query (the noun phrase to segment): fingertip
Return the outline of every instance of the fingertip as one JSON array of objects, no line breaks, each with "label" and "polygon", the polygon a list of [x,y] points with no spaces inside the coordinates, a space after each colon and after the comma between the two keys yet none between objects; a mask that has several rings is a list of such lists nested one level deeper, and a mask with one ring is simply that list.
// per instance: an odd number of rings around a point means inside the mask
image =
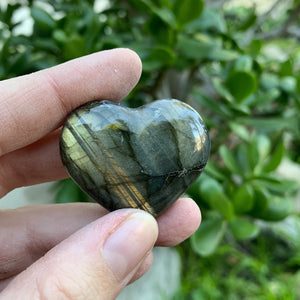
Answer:
[{"label": "fingertip", "polygon": [[137,53],[132,50],[128,48],[118,48],[109,50],[114,56],[114,60],[112,60],[112,67],[116,77],[118,77],[118,83],[120,88],[116,90],[110,89],[115,92],[107,100],[112,100],[119,101],[126,97],[131,90],[135,87],[139,80],[142,72],[142,63],[140,58]]},{"label": "fingertip", "polygon": [[200,208],[194,200],[190,198],[184,198],[181,198],[178,200],[180,204],[184,204],[185,206],[185,212],[187,219],[190,215],[191,216],[193,220],[192,227],[190,228],[193,234],[197,229],[198,229],[201,223],[202,217]]},{"label": "fingertip", "polygon": [[161,215],[157,219],[159,227],[159,234],[157,242],[157,246],[172,246],[176,245],[180,243],[192,235],[198,228],[201,222],[201,213],[199,208],[195,201],[189,198],[180,198],[172,205]]},{"label": "fingertip", "polygon": [[139,56],[136,52],[131,49],[127,48],[119,48],[115,49],[117,50],[123,54],[127,59],[127,63],[134,69],[136,76],[138,74],[136,82],[139,79],[142,72],[142,62]]}]

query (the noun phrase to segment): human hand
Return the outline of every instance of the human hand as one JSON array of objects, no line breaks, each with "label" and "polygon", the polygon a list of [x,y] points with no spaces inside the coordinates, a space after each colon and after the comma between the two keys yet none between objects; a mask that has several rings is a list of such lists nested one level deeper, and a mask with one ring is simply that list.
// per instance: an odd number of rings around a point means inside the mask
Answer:
[{"label": "human hand", "polygon": [[[196,204],[190,199],[180,199],[155,220],[149,214],[133,209],[124,209],[109,213],[98,204],[86,203],[34,206],[0,211],[0,290],[3,290],[0,298],[7,299],[114,299],[126,284],[133,281],[143,275],[152,263],[152,245],[165,246],[173,246],[184,240],[196,230],[200,222],[200,212]],[[0,133],[0,198],[16,187],[67,178],[67,174],[60,160],[58,139],[63,121],[72,110],[88,101],[105,99],[117,101],[125,97],[138,81],[141,71],[140,59],[131,50],[118,49],[97,53],[71,61],[61,65],[25,76],[0,82],[0,124],[2,129]]]}]

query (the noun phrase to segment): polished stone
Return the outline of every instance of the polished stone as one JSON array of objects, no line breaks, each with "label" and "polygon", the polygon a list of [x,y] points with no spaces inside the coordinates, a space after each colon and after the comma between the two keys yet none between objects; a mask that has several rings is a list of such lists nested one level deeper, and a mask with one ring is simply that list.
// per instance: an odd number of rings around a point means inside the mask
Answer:
[{"label": "polished stone", "polygon": [[210,150],[210,139],[204,123],[198,113],[188,105],[180,101],[174,100],[159,100],[135,109],[128,108],[111,101],[94,101],[78,108],[67,119],[63,127],[60,142],[60,150],[63,163],[73,180],[92,198],[109,210],[130,207],[143,209],[155,216],[159,214],[180,197],[198,177],[206,165]]}]

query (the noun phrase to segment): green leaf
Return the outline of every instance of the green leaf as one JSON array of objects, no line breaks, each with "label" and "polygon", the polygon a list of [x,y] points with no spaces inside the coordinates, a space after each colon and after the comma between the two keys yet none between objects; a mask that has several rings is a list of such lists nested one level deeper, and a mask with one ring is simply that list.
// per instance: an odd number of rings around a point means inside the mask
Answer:
[{"label": "green leaf", "polygon": [[280,164],[284,154],[284,143],[285,142],[281,141],[272,153],[271,156],[269,156],[267,161],[264,163],[263,170],[265,172],[271,172],[275,170],[279,165]]},{"label": "green leaf", "polygon": [[206,220],[202,221],[201,225],[197,231],[192,235],[191,239],[191,243],[193,250],[197,253],[202,256],[208,256],[214,253],[221,241],[224,235],[226,228],[226,222],[219,218],[213,218]]},{"label": "green leaf", "polygon": [[297,79],[295,77],[291,76],[286,76],[281,78],[279,86],[286,92],[288,93],[292,93],[296,91],[297,87]]},{"label": "green leaf", "polygon": [[284,219],[291,214],[294,210],[295,209],[293,200],[289,198],[279,197],[273,196],[269,198],[268,199],[268,204],[267,209],[260,214],[259,217],[264,220],[269,221],[279,221]]},{"label": "green leaf", "polygon": [[210,206],[222,214],[226,220],[230,220],[233,217],[234,211],[232,204],[227,197],[220,183],[219,183],[215,180],[211,178],[207,177],[206,179],[201,181],[200,188],[201,195]]},{"label": "green leaf", "polygon": [[254,171],[259,163],[259,154],[256,142],[254,138],[252,138],[252,140],[250,142],[248,154],[250,166],[252,171],[253,170]]},{"label": "green leaf", "polygon": [[[287,218],[289,219],[284,222],[279,222],[275,224],[272,226],[272,230],[279,236],[284,238],[288,244],[291,244],[298,249],[300,249],[300,216],[294,215]],[[297,255],[298,257],[298,266],[300,266],[300,255],[299,251]]]},{"label": "green leaf", "polygon": [[261,40],[255,39],[253,40],[252,40],[248,48],[249,54],[250,54],[255,57],[256,56],[259,54],[261,49],[263,45],[263,42]]},{"label": "green leaf", "polygon": [[235,62],[234,66],[234,70],[237,71],[241,71],[250,72],[252,69],[253,61],[251,57],[252,56],[246,55],[241,55]]},{"label": "green leaf", "polygon": [[259,91],[254,95],[253,96],[251,100],[245,100],[245,103],[252,107],[256,105],[257,109],[262,109],[265,105],[271,103],[269,102],[275,101],[280,95],[280,91],[276,87],[265,92]]},{"label": "green leaf", "polygon": [[187,191],[186,193],[194,200],[199,204],[200,201],[201,203],[201,196],[200,185],[204,174],[202,174],[202,176],[197,179],[190,187]]},{"label": "green leaf", "polygon": [[259,185],[263,186],[273,193],[283,195],[291,195],[298,191],[299,185],[299,184],[296,180],[278,179],[271,175],[267,174],[263,174],[261,175],[253,178]]},{"label": "green leaf", "polygon": [[56,203],[66,203],[79,201],[78,198],[78,188],[75,183],[71,180],[65,180],[61,182],[60,188],[56,195],[55,200]]},{"label": "green leaf", "polygon": [[62,29],[57,29],[56,31],[55,29],[52,35],[52,38],[57,42],[63,44],[67,43],[68,41],[68,37],[65,31],[61,30]]},{"label": "green leaf", "polygon": [[271,143],[269,138],[265,135],[259,134],[254,138],[252,142],[253,146],[256,146],[257,148],[260,161],[264,161],[269,154],[271,149]]},{"label": "green leaf", "polygon": [[256,128],[261,132],[266,133],[270,133],[278,131],[287,130],[297,134],[298,133],[297,129],[299,125],[299,118],[296,114],[288,117],[272,117],[266,118],[268,117],[260,118],[250,118],[252,117],[245,118],[241,118],[240,121],[246,125]]},{"label": "green leaf", "polygon": [[234,59],[237,57],[237,53],[232,50],[226,50],[222,48],[222,44],[219,40],[213,39],[210,36],[202,34],[197,34],[194,39],[182,34],[178,36],[177,47],[182,56],[191,59],[197,59],[195,60],[205,59],[221,61],[229,61]]},{"label": "green leaf", "polygon": [[[291,198],[283,196],[276,196],[270,193],[262,183],[258,181],[253,184],[255,184],[255,197],[254,195],[255,202],[254,206],[250,214],[254,217],[262,219],[268,221],[279,221],[285,218],[294,212],[295,208],[294,206],[294,202]],[[290,185],[284,187],[287,191]],[[280,184],[281,180],[277,180],[278,184]],[[270,183],[272,179],[270,176]],[[272,181],[276,183],[275,179]]]},{"label": "green leaf", "polygon": [[239,165],[241,170],[242,170],[244,179],[245,178],[248,178],[252,176],[253,170],[253,160],[251,156],[252,154],[249,148],[249,145],[244,143],[240,143],[237,147],[236,153],[236,157],[238,165]]},{"label": "green leaf", "polygon": [[210,39],[204,39],[201,41],[189,38],[189,37],[183,35],[179,35],[177,45],[178,49],[182,54],[184,56],[191,59],[200,59],[209,58],[211,54],[216,46]]},{"label": "green leaf", "polygon": [[226,177],[218,167],[217,164],[214,163],[210,161],[208,161],[205,168],[204,172],[208,174],[209,176],[222,181],[226,180]]},{"label": "green leaf", "polygon": [[71,37],[65,45],[64,43],[63,51],[63,55],[65,59],[70,60],[68,59],[73,59],[88,54],[88,52],[85,40],[82,37],[75,35]]},{"label": "green leaf", "polygon": [[251,115],[251,111],[249,107],[243,103],[239,103],[235,102],[236,103],[231,103],[228,105],[235,113],[236,111],[236,115]]},{"label": "green leaf", "polygon": [[271,197],[269,193],[260,185],[256,185],[254,189],[254,201],[252,210],[248,213],[254,217],[259,217],[262,213],[266,211],[268,206],[268,198]]},{"label": "green leaf", "polygon": [[269,139],[266,135],[260,134],[258,135],[253,135],[253,137],[250,143],[249,152],[249,159],[251,166],[251,168],[255,174],[260,174],[264,163],[270,152],[271,146],[270,140]]},{"label": "green leaf", "polygon": [[151,35],[159,44],[166,45],[170,46],[174,44],[175,40],[175,35],[173,31],[168,24],[167,24],[157,16],[153,15],[152,17],[146,25],[146,27]]},{"label": "green leaf", "polygon": [[196,100],[207,109],[208,109],[215,113],[222,115],[222,116],[231,117],[231,113],[227,106],[221,103],[218,103],[215,99],[211,98],[209,98],[198,90],[199,89],[194,89],[193,92],[193,94]]},{"label": "green leaf", "polygon": [[269,73],[266,70],[262,75],[260,79],[260,83],[264,89],[265,88],[267,90],[274,89],[278,88],[280,84],[280,79],[277,74]]},{"label": "green leaf", "polygon": [[245,141],[249,142],[250,140],[250,134],[246,127],[243,125],[235,122],[231,122],[230,121],[229,126],[234,133],[238,136]]},{"label": "green leaf", "polygon": [[[3,10],[0,16],[1,22],[5,23],[9,26],[7,27],[13,28],[15,24],[14,23],[14,19],[16,18],[13,18],[14,13],[17,11],[21,4],[19,3],[12,4],[8,3],[11,1],[7,1],[5,2],[3,0],[2,4],[4,2],[4,5]],[[6,10],[4,10],[5,5],[7,2]],[[1,6],[0,8],[1,10]]]},{"label": "green leaf", "polygon": [[167,24],[172,28],[174,29],[178,27],[177,26],[174,14],[173,13],[168,7],[157,7],[155,4],[148,0],[139,0],[148,7],[152,13],[159,17],[159,18]]},{"label": "green leaf", "polygon": [[56,28],[56,22],[52,17],[52,16],[42,9],[34,6],[34,7],[31,8],[31,15],[39,29],[41,29],[47,31],[51,31]]},{"label": "green leaf", "polygon": [[255,24],[257,17],[254,10],[249,14],[249,15],[242,23],[237,29],[237,30],[244,31],[245,31]]},{"label": "green leaf", "polygon": [[152,60],[148,59],[150,60],[144,60],[143,63],[143,71],[146,72],[150,72],[160,69],[162,65],[160,61]]},{"label": "green leaf", "polygon": [[227,61],[231,61],[237,58],[238,57],[238,53],[235,51],[231,50],[221,49],[217,47],[216,47],[212,53],[210,55],[210,59],[220,61],[226,62]]},{"label": "green leaf", "polygon": [[225,165],[231,172],[236,174],[240,174],[241,171],[231,151],[224,145],[223,145],[219,148],[219,152]]},{"label": "green leaf", "polygon": [[287,60],[281,64],[281,65],[280,69],[278,73],[279,75],[284,77],[287,76],[293,76],[294,74],[293,67],[294,69],[294,64],[291,59],[289,59]]},{"label": "green leaf", "polygon": [[154,47],[151,51],[150,56],[150,60],[152,60],[161,62],[162,67],[163,66],[167,66],[173,64],[174,60],[175,62],[176,57],[171,48],[167,47]]},{"label": "green leaf", "polygon": [[205,30],[211,29],[216,30],[223,33],[226,32],[227,28],[226,27],[226,23],[223,16],[220,11],[215,10],[211,9],[205,8],[202,13],[201,16],[187,25],[186,24],[185,30],[188,32],[202,32]]},{"label": "green leaf", "polygon": [[258,235],[259,231],[259,227],[255,224],[242,217],[235,217],[230,221],[229,225],[234,236],[237,240],[245,240],[254,238]]},{"label": "green leaf", "polygon": [[234,102],[234,100],[232,96],[228,90],[223,84],[220,80],[219,78],[213,77],[212,80],[213,85],[217,93],[222,97],[229,102]]},{"label": "green leaf", "polygon": [[176,0],[174,6],[174,14],[176,17],[178,23],[182,26],[196,19],[201,15],[204,5],[203,1],[201,0],[183,0],[185,1],[180,0]]},{"label": "green leaf", "polygon": [[89,201],[89,197],[70,179],[64,179],[66,180],[61,180],[56,183],[53,188],[53,190],[57,190],[57,192],[55,198],[55,202],[58,203],[80,202],[87,202]]},{"label": "green leaf", "polygon": [[237,101],[240,102],[255,92],[257,88],[257,84],[255,76],[252,73],[243,71],[237,71],[232,73],[229,77],[226,82],[226,85],[230,92]]},{"label": "green leaf", "polygon": [[236,213],[241,214],[248,212],[253,208],[254,202],[254,191],[250,184],[244,184],[238,188],[235,192],[232,200],[234,208]]},{"label": "green leaf", "polygon": [[7,67],[7,71],[8,73],[12,73],[17,76],[23,74],[24,74],[25,71],[27,66],[28,66],[29,56],[30,58],[30,53],[26,51],[22,53],[21,53],[9,58],[9,66]]}]

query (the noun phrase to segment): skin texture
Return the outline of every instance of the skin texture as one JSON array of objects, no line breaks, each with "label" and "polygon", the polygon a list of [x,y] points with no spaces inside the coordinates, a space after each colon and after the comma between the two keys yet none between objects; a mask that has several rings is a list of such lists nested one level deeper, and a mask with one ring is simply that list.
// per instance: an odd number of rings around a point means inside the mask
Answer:
[{"label": "skin texture", "polygon": [[[149,214],[131,209],[124,209],[109,213],[97,204],[85,203],[33,206],[0,211],[0,292],[0,299],[114,299],[126,285],[142,276],[152,264],[152,246],[172,246],[181,242],[192,234],[199,226],[201,217],[199,207],[190,199],[181,198],[177,201],[155,220]],[[60,160],[58,141],[61,126],[69,113],[80,105],[96,99],[118,101],[125,97],[138,82],[141,72],[141,62],[135,53],[127,49],[116,49],[97,53],[74,60],[55,67],[28,75],[0,82],[0,128],[6,128],[0,131],[0,197],[17,187],[66,178],[67,174]]]}]

